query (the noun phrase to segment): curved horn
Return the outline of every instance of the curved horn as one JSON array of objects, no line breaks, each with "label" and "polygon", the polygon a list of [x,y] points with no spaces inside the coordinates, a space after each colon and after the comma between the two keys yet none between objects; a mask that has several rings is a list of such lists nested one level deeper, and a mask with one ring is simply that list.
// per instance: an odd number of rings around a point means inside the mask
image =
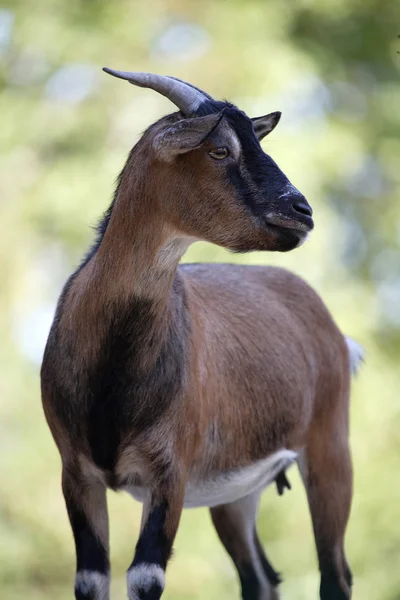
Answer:
[{"label": "curved horn", "polygon": [[168,76],[168,78],[182,83],[196,90],[206,97],[207,99],[212,100],[213,100],[212,96],[207,93],[203,90],[192,84],[173,76]]},{"label": "curved horn", "polygon": [[170,100],[181,110],[184,115],[189,116],[195,113],[201,103],[210,97],[200,90],[178,79],[171,77],[148,73],[118,71],[104,67],[103,71],[118,78],[124,79],[135,85],[141,87],[150,88],[162,94]]}]

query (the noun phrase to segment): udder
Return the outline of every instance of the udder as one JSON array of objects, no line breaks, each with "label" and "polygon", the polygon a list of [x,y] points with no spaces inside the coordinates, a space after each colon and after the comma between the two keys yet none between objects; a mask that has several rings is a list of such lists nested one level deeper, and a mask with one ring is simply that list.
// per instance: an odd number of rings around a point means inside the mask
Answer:
[{"label": "udder", "polygon": [[[297,458],[297,453],[291,450],[282,449],[266,458],[234,471],[216,473],[206,479],[199,480],[194,478],[190,479],[187,485],[184,503],[184,508],[205,507],[210,507],[233,502],[256,491],[261,491],[274,481],[280,472],[289,468]],[[123,487],[137,500],[143,502],[149,493],[148,489],[141,485],[131,485]]]}]

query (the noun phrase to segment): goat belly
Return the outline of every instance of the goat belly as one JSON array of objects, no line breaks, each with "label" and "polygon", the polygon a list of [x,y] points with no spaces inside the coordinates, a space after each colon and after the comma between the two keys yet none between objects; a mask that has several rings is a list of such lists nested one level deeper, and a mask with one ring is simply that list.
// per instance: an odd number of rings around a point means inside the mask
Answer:
[{"label": "goat belly", "polygon": [[[297,458],[297,452],[286,449],[281,449],[266,458],[234,471],[217,473],[204,480],[190,479],[187,485],[184,504],[184,508],[211,507],[233,502],[254,492],[262,490],[275,480],[280,472],[289,468]],[[137,500],[143,502],[147,494],[146,487],[130,485],[123,488]]]}]

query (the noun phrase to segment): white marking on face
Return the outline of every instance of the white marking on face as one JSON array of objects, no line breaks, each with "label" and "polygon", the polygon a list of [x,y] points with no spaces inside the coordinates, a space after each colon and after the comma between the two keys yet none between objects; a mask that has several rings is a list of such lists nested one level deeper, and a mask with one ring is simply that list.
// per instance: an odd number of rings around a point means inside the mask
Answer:
[{"label": "white marking on face", "polygon": [[142,597],[140,592],[149,592],[153,587],[158,586],[163,592],[165,585],[165,576],[164,571],[158,564],[141,563],[128,570],[127,575],[127,583],[129,600],[138,600]]},{"label": "white marking on face", "polygon": [[283,199],[286,197],[293,195],[299,195],[299,192],[295,186],[289,182],[285,188],[285,191],[277,198],[279,199]]},{"label": "white marking on face", "polygon": [[110,576],[95,571],[85,570],[76,572],[75,583],[75,589],[80,591],[82,595],[86,596],[95,600],[109,600],[109,596]]},{"label": "white marking on face", "polygon": [[238,160],[241,153],[241,144],[239,139],[234,129],[230,126],[226,120],[222,120],[217,133],[227,140],[227,145],[229,148],[231,155],[234,159]]},{"label": "white marking on face", "polygon": [[241,145],[238,137],[236,133],[231,129],[230,130],[230,142],[232,150],[232,153],[235,158],[239,158],[239,156],[241,152]]}]

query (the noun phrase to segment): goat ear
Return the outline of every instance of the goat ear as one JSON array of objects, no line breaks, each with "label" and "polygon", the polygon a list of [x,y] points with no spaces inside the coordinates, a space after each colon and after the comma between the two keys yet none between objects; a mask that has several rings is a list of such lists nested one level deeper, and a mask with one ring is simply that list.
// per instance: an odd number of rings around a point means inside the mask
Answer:
[{"label": "goat ear", "polygon": [[278,123],[281,117],[281,112],[277,111],[260,117],[252,118],[253,126],[257,137],[259,141],[260,141],[274,129]]},{"label": "goat ear", "polygon": [[184,119],[174,124],[165,130],[156,135],[153,141],[153,146],[159,158],[167,162],[171,162],[177,155],[185,153],[200,147],[205,140],[217,127],[222,118],[222,113],[217,113],[198,118]]}]

